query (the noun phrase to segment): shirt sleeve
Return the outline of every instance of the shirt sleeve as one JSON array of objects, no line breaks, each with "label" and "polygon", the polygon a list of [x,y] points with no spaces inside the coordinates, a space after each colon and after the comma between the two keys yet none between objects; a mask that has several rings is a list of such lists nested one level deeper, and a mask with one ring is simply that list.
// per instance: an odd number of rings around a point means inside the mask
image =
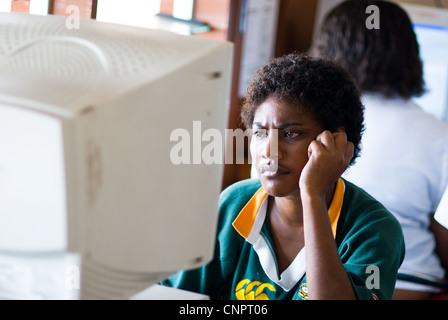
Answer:
[{"label": "shirt sleeve", "polygon": [[403,236],[401,227],[396,219],[385,208],[379,208],[375,210],[369,210],[363,213],[344,238],[339,247],[340,256],[345,269],[346,270],[358,299],[365,300],[387,300],[392,299],[398,270],[404,258],[405,249]]},{"label": "shirt sleeve", "polygon": [[448,229],[448,186],[438,206],[437,210],[435,214],[435,218],[438,223],[442,225],[446,228]]}]

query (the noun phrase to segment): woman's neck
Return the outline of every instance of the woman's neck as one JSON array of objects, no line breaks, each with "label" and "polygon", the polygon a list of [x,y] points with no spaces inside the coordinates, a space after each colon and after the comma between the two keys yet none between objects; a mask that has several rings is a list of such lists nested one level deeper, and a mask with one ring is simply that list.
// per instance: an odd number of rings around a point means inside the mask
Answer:
[{"label": "woman's neck", "polygon": [[[272,201],[270,201],[270,206],[269,211],[272,212],[273,206],[277,207],[273,214],[278,214],[278,218],[286,225],[293,226],[303,226],[303,214],[302,203],[300,193],[300,189],[294,193],[284,197],[273,197]],[[336,182],[333,187],[329,191],[326,196],[325,201],[328,209],[330,207],[333,197],[336,185]]]}]

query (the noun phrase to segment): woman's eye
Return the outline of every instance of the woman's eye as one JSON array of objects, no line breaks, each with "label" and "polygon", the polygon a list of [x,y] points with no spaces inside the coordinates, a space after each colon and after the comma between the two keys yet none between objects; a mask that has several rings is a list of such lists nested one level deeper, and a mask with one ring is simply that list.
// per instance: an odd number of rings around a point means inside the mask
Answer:
[{"label": "woman's eye", "polygon": [[298,137],[301,134],[298,132],[291,131],[288,131],[284,132],[284,137],[291,139]]},{"label": "woman's eye", "polygon": [[266,137],[266,130],[262,129],[258,129],[253,131],[253,135],[257,138],[262,138]]}]

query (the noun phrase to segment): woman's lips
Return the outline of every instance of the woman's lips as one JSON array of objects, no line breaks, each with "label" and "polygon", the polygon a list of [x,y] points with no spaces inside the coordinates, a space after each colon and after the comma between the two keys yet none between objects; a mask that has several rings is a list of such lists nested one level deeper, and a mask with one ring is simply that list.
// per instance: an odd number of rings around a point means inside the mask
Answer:
[{"label": "woman's lips", "polygon": [[289,173],[288,171],[281,167],[277,165],[267,164],[263,164],[265,165],[261,165],[260,172],[261,175],[265,177],[275,177],[283,175]]}]

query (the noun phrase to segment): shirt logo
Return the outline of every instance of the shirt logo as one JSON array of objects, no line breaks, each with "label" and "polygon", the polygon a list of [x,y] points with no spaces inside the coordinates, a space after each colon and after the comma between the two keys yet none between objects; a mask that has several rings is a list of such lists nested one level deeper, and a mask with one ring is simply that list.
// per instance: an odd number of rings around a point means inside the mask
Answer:
[{"label": "shirt logo", "polygon": [[308,292],[307,284],[305,283],[300,286],[299,293],[298,293],[301,298],[305,300],[308,300],[309,299]]},{"label": "shirt logo", "polygon": [[252,281],[248,279],[244,279],[238,283],[235,289],[235,295],[238,300],[269,300],[268,296],[264,290],[266,289],[270,291],[275,292],[275,288],[269,283],[262,283],[258,281]]}]

